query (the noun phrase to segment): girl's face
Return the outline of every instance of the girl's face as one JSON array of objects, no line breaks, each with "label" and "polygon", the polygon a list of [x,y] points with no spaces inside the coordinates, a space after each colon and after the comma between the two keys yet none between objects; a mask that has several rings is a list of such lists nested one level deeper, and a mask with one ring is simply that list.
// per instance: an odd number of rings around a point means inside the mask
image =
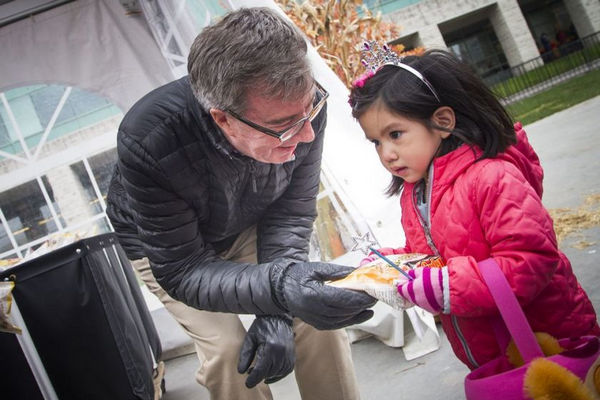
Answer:
[{"label": "girl's face", "polygon": [[414,183],[425,177],[430,163],[437,151],[442,140],[448,136],[449,132],[430,128],[421,122],[413,119],[409,119],[393,112],[380,102],[376,102],[358,119],[360,124],[368,140],[373,143],[383,166],[395,176],[402,178],[405,182]]}]

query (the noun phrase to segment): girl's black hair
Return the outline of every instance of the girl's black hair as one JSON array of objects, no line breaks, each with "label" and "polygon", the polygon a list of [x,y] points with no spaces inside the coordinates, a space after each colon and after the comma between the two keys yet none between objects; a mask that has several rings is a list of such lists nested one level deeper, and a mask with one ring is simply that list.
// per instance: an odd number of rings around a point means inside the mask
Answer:
[{"label": "girl's black hair", "polygon": [[[392,65],[386,65],[365,81],[363,87],[353,87],[350,94],[350,101],[353,117],[357,119],[374,104],[380,101],[391,111],[408,118],[418,120],[433,128],[445,129],[431,124],[432,114],[441,106],[448,106],[454,110],[456,122],[450,136],[442,141],[441,147],[436,156],[444,155],[457,148],[463,143],[480,148],[483,153],[480,159],[494,157],[512,144],[516,143],[516,136],[511,118],[495,96],[469,66],[458,59],[450,52],[439,50],[430,50],[419,56],[407,56],[401,61],[417,70],[429,81],[439,98],[439,102],[428,87],[419,78],[408,71]],[[401,191],[404,180],[395,176],[385,192],[390,196],[397,194]]]}]

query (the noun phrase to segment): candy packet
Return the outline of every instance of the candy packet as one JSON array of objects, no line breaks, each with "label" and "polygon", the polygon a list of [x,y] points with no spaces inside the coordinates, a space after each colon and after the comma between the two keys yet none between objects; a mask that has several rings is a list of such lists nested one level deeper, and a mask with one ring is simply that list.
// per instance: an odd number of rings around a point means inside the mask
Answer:
[{"label": "candy packet", "polygon": [[[357,290],[361,290],[396,309],[405,309],[414,306],[398,294],[397,289],[398,284],[407,280],[405,276],[382,259],[377,259],[369,263],[359,267],[342,279],[328,282],[329,285],[342,288]],[[442,267],[443,264],[440,258],[417,253],[387,255],[386,257],[404,271],[419,267]]]}]

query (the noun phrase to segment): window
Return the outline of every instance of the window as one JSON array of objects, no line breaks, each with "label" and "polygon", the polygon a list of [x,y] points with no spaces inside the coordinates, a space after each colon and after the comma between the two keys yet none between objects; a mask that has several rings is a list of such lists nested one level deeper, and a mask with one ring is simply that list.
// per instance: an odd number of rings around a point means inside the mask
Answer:
[{"label": "window", "polygon": [[[4,192],[0,193],[0,207],[8,224],[8,227],[16,242],[20,246],[44,237],[51,233],[58,231],[58,225],[46,200],[38,181],[34,180],[23,184]],[[52,203],[52,207],[57,207],[51,189],[48,193],[49,198]],[[42,183],[45,179],[41,179]]]},{"label": "window", "polygon": [[2,188],[0,192],[0,258],[4,259],[24,256],[30,249],[34,249],[54,235],[76,234],[80,236],[89,236],[111,231],[111,227],[105,213],[105,198],[116,157],[115,145],[117,128],[122,118],[122,112],[107,99],[81,89],[56,85],[33,85],[13,89],[0,93],[0,165]]},{"label": "window", "polygon": [[[21,145],[20,140],[26,143],[28,152],[34,153],[38,144],[44,138],[43,147],[44,151],[43,155],[48,155],[55,151],[63,149],[72,144],[73,140],[89,138],[91,134],[83,135],[90,128],[114,117],[120,118],[122,114],[120,110],[108,100],[93,93],[76,88],[59,85],[35,85],[13,89],[2,93],[10,109],[6,108],[4,104],[0,104],[0,150],[15,155],[22,154],[24,150]],[[12,114],[17,122],[17,128],[12,125],[10,115]],[[72,138],[66,143],[64,137],[77,133],[76,137]],[[46,144],[53,141],[53,145],[47,146]],[[55,141],[61,137],[63,141]]]},{"label": "window", "polygon": [[114,168],[117,161],[117,153],[116,149],[109,150],[89,158],[88,161],[101,193],[105,200]]}]

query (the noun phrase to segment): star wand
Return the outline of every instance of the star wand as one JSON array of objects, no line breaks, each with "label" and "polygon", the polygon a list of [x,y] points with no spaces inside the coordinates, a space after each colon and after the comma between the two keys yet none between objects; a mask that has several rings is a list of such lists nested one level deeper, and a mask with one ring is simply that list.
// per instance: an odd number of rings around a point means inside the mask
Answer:
[{"label": "star wand", "polygon": [[404,271],[393,262],[378,251],[372,246],[378,243],[371,239],[369,231],[364,234],[364,235],[356,237],[352,237],[354,244],[352,251],[360,250],[366,255],[370,249],[374,253],[388,264],[405,276],[405,277],[410,280],[414,279]]},{"label": "star wand", "polygon": [[370,250],[387,263],[394,268],[404,275],[408,280],[413,280],[413,278],[389,259],[378,251],[372,247],[369,247]]}]

